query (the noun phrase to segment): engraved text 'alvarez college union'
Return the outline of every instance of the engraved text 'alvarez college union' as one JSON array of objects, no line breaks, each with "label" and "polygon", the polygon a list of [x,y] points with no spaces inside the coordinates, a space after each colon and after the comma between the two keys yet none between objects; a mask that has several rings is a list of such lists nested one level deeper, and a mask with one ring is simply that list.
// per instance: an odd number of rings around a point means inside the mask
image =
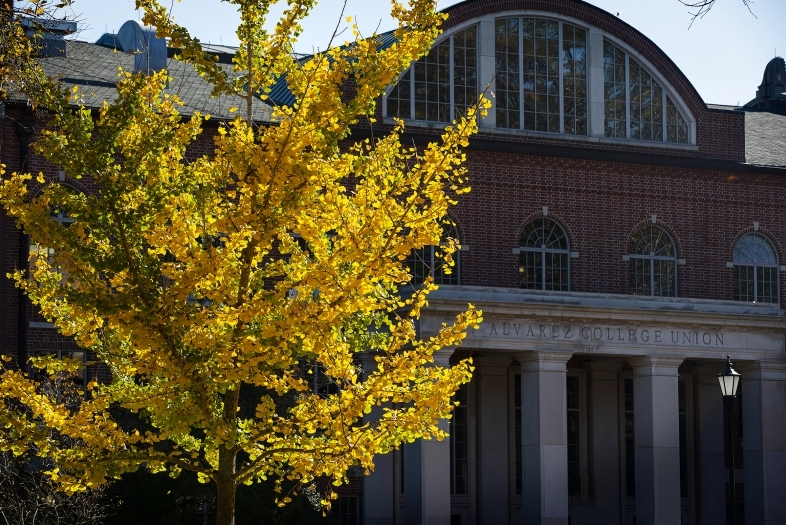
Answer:
[{"label": "engraved text 'alvarez college union'", "polygon": [[497,337],[531,339],[547,339],[591,343],[595,342],[600,343],[612,342],[621,343],[635,343],[690,346],[724,347],[724,334],[719,332],[631,327],[620,327],[581,325],[538,324],[498,321],[493,321],[484,327],[487,337]]}]

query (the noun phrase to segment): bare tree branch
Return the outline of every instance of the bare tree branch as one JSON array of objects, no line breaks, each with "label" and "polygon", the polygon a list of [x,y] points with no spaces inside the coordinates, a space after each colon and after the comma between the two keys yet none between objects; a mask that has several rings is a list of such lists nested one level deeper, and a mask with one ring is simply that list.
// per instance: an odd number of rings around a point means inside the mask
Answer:
[{"label": "bare tree branch", "polygon": [[[697,10],[694,12],[690,13],[692,16],[689,29],[698,18],[703,18],[714,6],[717,0],[678,0],[679,2],[688,7]],[[741,0],[743,4],[747,7],[750,13],[756,18],[757,18],[750,7],[754,0]]]}]

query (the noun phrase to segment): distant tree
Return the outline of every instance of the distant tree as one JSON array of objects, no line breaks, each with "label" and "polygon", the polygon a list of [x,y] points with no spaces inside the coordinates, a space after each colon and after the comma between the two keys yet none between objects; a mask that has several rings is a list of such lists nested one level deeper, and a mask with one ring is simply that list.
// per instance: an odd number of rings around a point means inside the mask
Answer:
[{"label": "distant tree", "polygon": [[[73,0],[25,0],[18,2],[11,0],[0,0],[0,104],[12,94],[25,97],[32,106],[44,103],[54,84],[54,80],[46,76],[36,60],[40,49],[42,33],[46,22],[67,20],[76,21],[77,17],[73,12],[64,10],[73,4]],[[25,18],[34,22],[25,28],[21,22]]]}]

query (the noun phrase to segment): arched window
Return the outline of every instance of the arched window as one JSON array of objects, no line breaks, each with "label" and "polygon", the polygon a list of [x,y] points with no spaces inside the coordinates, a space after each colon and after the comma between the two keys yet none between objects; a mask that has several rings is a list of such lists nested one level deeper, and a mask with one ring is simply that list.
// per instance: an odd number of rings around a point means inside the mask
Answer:
[{"label": "arched window", "polygon": [[[62,204],[56,204],[50,208],[50,218],[62,226],[69,227],[74,221],[74,219],[66,208],[66,206]],[[67,184],[59,184],[59,187],[65,189],[69,196],[74,196],[81,193],[79,190]]]},{"label": "arched window", "polygon": [[[456,251],[452,255],[454,265],[448,269],[444,263],[444,260],[438,246],[426,246],[412,252],[407,262],[412,276],[411,284],[422,284],[429,275],[433,276],[435,284],[442,285],[458,285],[460,281],[460,252]],[[459,240],[457,228],[453,225],[445,226],[440,245],[444,245],[450,239]]]},{"label": "arched window", "polygon": [[526,17],[499,19],[495,22],[496,127],[587,136],[587,33],[585,29],[553,20]]},{"label": "arched window", "polygon": [[629,247],[630,273],[630,290],[633,295],[676,297],[676,272],[677,256],[675,246],[671,238],[666,231],[656,225],[647,225],[634,234],[630,241]]},{"label": "arched window", "polygon": [[778,258],[774,246],[763,235],[756,233],[751,233],[742,237],[734,247],[733,258],[733,299],[740,301],[755,301],[773,303],[779,303],[778,268]]},{"label": "arched window", "polygon": [[604,78],[605,136],[617,138],[684,144],[688,144],[688,125],[676,106],[655,79],[640,65],[632,58],[609,42],[604,42]]},{"label": "arched window", "polygon": [[521,287],[527,289],[565,291],[569,291],[569,245],[567,237],[561,226],[555,221],[549,218],[544,217],[533,220],[526,225],[521,235],[519,252],[520,258],[520,265],[519,269]]},{"label": "arched window", "polygon": [[50,211],[50,217],[56,222],[61,225],[68,227],[74,220],[65,209],[61,206],[53,206]]},{"label": "arched window", "polygon": [[387,96],[386,116],[425,121],[447,123],[459,118],[466,112],[467,107],[478,102],[477,26],[473,26],[452,35],[434,46],[426,56],[421,58],[408,70],[402,76]]}]

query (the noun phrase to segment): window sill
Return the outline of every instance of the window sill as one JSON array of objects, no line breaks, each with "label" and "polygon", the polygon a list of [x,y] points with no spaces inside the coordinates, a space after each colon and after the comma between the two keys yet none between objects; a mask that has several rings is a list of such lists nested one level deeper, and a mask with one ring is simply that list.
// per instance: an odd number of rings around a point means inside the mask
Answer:
[{"label": "window sill", "polygon": [[[481,134],[488,133],[545,139],[574,141],[622,146],[627,146],[696,152],[700,150],[697,145],[624,139],[544,132],[482,126],[482,122],[477,133]],[[408,119],[403,119],[406,128],[417,128],[435,130],[442,130],[450,124],[446,123],[431,122]],[[395,120],[389,117],[383,117],[383,123],[393,125]]]}]

